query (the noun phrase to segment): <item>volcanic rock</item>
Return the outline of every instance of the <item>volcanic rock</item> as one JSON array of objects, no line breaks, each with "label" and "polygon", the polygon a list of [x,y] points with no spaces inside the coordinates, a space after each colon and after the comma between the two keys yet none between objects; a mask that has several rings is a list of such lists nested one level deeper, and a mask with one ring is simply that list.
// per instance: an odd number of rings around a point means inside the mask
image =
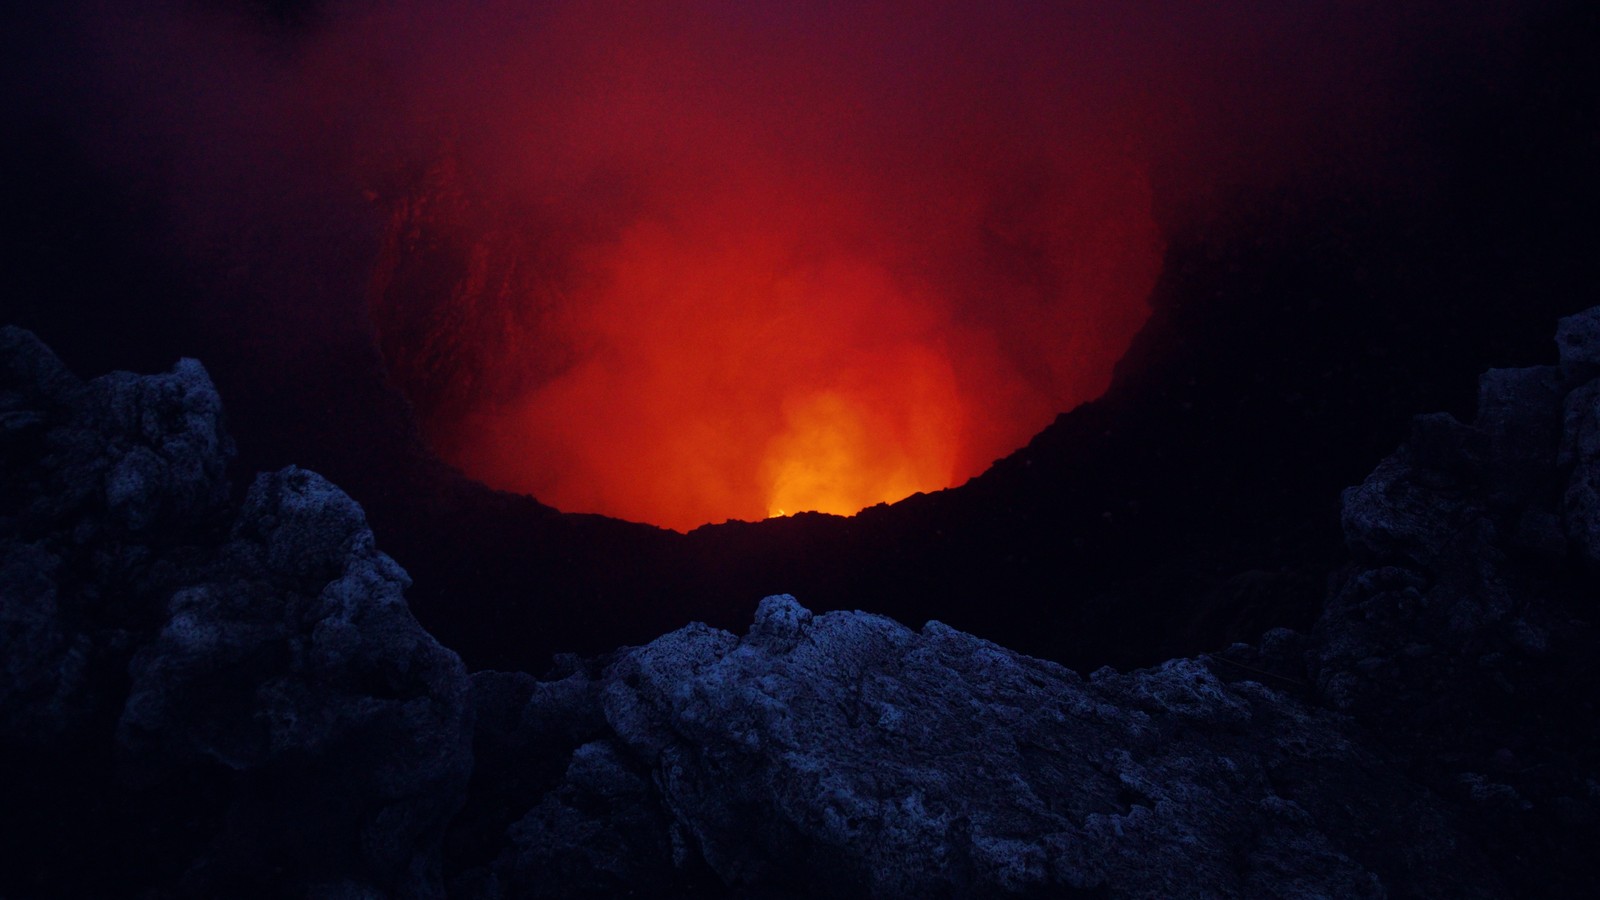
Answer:
[{"label": "volcanic rock", "polygon": [[[1349,556],[1312,631],[1273,630],[1254,643],[1139,670],[1080,673],[931,621],[916,629],[869,611],[811,612],[788,594],[766,597],[744,636],[698,623],[600,657],[561,656],[550,673],[467,672],[408,612],[406,572],[377,549],[361,507],[318,474],[293,467],[257,476],[241,500],[232,499],[220,402],[201,365],[186,360],[164,375],[76,379],[31,335],[9,328],[0,334],[0,758],[8,782],[0,835],[14,863],[0,869],[0,895],[13,896],[565,897],[1180,897],[1583,896],[1596,875],[1588,849],[1600,842],[1599,634],[1593,624],[1600,468],[1595,376],[1564,344],[1564,366],[1489,372],[1471,425],[1444,414],[1417,417],[1412,437],[1343,500]],[[1562,335],[1600,334],[1600,308],[1563,323]]]},{"label": "volcanic rock", "polygon": [[1438,802],[1361,743],[1348,719],[1253,682],[1223,683],[1204,660],[1175,660],[1155,669],[1123,674],[1104,669],[1088,678],[931,622],[918,632],[866,612],[836,612],[814,617],[789,596],[764,599],[745,637],[694,625],[619,656],[593,684],[611,734],[575,748],[563,782],[510,831],[512,849],[496,863],[505,884],[534,885],[554,869],[593,897],[631,885],[656,885],[694,854],[739,896],[967,897],[972,896],[1385,896],[1385,887],[1463,896],[1480,893],[1486,874],[1470,849],[1459,844]]},{"label": "volcanic rock", "polygon": [[439,845],[445,823],[460,804],[470,766],[468,680],[459,659],[421,630],[404,603],[405,572],[377,549],[359,506],[318,475],[293,468],[259,476],[242,504],[230,501],[226,468],[232,449],[221,424],[221,402],[200,364],[187,359],[162,376],[116,373],[85,383],[73,378],[32,335],[6,328],[0,335],[0,422],[4,422],[3,501],[0,519],[0,649],[6,662],[0,688],[0,758],[12,784],[1,826],[10,859],[0,891],[9,896],[440,896]]}]

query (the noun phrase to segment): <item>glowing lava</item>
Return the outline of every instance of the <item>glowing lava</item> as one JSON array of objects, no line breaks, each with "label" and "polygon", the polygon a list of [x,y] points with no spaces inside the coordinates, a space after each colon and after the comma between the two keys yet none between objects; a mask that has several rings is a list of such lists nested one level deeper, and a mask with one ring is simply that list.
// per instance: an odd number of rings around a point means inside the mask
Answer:
[{"label": "glowing lava", "polygon": [[[572,511],[597,512],[675,527],[815,508],[840,513],[961,482],[1025,443],[1057,414],[1099,394],[1142,321],[1164,248],[1151,212],[1151,171],[1158,171],[1165,221],[1204,220],[1230,196],[1277,197],[1273,184],[1385,184],[1417,132],[1416,104],[1451,99],[1443,73],[1488,50],[1498,59],[1523,12],[1495,2],[1469,16],[1442,4],[1045,2],[979,3],[554,0],[407,0],[395,3],[96,3],[63,19],[84,26],[82,59],[49,68],[72,101],[30,86],[17,110],[69,111],[109,177],[128,175],[171,216],[172,242],[199,271],[219,273],[194,317],[265,359],[306,357],[351,328],[347,248],[366,237],[346,213],[364,195],[387,216],[386,242],[371,272],[370,308],[389,377],[410,402],[433,450],[474,477]],[[269,9],[291,8],[299,25],[259,29]]]},{"label": "glowing lava", "polygon": [[373,281],[373,308],[390,374],[416,405],[426,436],[444,458],[488,485],[530,494],[565,511],[600,513],[687,530],[703,523],[813,510],[841,513],[960,483],[1023,444],[1057,414],[1097,395],[1144,317],[1161,250],[1140,161],[1101,131],[1116,116],[1087,108],[1057,64],[1008,44],[967,47],[961,23],[946,23],[915,60],[884,61],[872,32],[776,31],[740,12],[719,20],[595,22],[578,4],[546,23],[546,55],[533,70],[485,73],[482,94],[495,124],[472,128],[393,202],[389,239]]}]

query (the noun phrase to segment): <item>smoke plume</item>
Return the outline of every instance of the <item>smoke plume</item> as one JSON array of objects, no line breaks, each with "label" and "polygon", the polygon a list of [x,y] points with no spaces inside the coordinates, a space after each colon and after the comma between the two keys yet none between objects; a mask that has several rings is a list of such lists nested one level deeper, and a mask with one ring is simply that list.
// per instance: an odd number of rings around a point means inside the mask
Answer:
[{"label": "smoke plume", "polygon": [[1428,71],[1443,56],[1481,53],[1509,16],[1486,6],[1469,16],[1348,3],[1077,3],[413,2],[326,4],[286,20],[197,5],[86,8],[71,19],[84,68],[55,75],[105,164],[150,182],[169,200],[176,245],[220,284],[207,316],[268,345],[315,345],[315,334],[358,320],[373,328],[393,383],[409,397],[434,450],[473,477],[571,511],[603,513],[678,528],[813,509],[842,513],[963,482],[1108,385],[1113,367],[1148,314],[1147,298],[1162,268],[1164,211],[1333,162],[1342,173],[1381,168]]}]

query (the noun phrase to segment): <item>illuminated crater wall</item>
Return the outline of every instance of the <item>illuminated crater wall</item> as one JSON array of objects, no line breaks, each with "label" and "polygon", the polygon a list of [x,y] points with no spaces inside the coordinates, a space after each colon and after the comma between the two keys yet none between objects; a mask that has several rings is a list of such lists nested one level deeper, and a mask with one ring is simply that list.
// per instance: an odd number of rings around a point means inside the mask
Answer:
[{"label": "illuminated crater wall", "polygon": [[82,49],[49,60],[73,101],[43,104],[72,114],[97,163],[159,200],[165,250],[204,278],[192,321],[240,348],[238,366],[275,393],[283,375],[316,385],[354,332],[364,349],[374,323],[390,380],[409,397],[432,449],[474,477],[572,511],[599,512],[678,528],[811,508],[841,512],[964,481],[1106,386],[1112,366],[1142,322],[1163,249],[1150,209],[1205,211],[1240,184],[1260,196],[1312,165],[1382,172],[1392,137],[1409,127],[1409,51],[1498,37],[1499,19],[1443,7],[1231,0],[1210,6],[1176,2],[804,3],[651,4],[528,0],[299,3],[299,23],[266,29],[230,4],[98,5],[64,23]]},{"label": "illuminated crater wall", "polygon": [[1105,61],[1083,57],[1093,29],[945,13],[927,18],[843,11],[781,22],[731,8],[701,17],[619,17],[577,4],[540,23],[540,57],[487,73],[481,100],[502,125],[450,143],[386,197],[391,225],[373,279],[372,304],[391,377],[416,405],[427,439],[444,458],[488,485],[532,495],[565,511],[594,512],[687,530],[704,523],[816,510],[840,514],[961,483],[1025,442],[1056,415],[1105,390],[1114,364],[1144,320],[1161,253],[1131,102],[1094,87]]}]

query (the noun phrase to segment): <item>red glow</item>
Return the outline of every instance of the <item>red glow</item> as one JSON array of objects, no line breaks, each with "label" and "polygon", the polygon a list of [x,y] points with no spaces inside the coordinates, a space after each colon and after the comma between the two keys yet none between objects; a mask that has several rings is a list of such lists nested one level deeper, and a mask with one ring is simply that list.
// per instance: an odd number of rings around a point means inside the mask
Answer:
[{"label": "red glow", "polygon": [[1031,44],[1025,32],[966,31],[954,18],[919,36],[922,46],[884,56],[890,22],[840,20],[789,32],[745,14],[701,19],[604,18],[579,5],[545,22],[539,63],[485,76],[480,99],[497,124],[467,135],[397,207],[373,296],[391,370],[418,403],[430,441],[468,475],[571,511],[595,512],[679,528],[809,510],[843,513],[960,483],[1024,443],[1056,415],[1104,390],[1115,362],[1143,320],[1161,249],[1143,171],[1113,131],[1120,115],[1070,88],[1075,73]]},{"label": "red glow", "polygon": [[[84,141],[103,164],[160,197],[183,262],[220,279],[195,314],[262,359],[304,361],[364,326],[351,285],[371,274],[371,310],[391,378],[411,399],[433,448],[477,477],[570,510],[603,512],[678,527],[812,506],[839,512],[964,480],[1019,446],[1057,414],[1098,393],[1143,317],[1162,246],[1149,212],[1153,164],[1165,221],[1206,220],[1217,201],[1311,178],[1405,190],[1416,161],[1397,168],[1417,104],[1448,98],[1431,67],[1452,59],[1499,58],[1528,4],[1391,4],[1052,0],[636,3],[629,0],[397,0],[385,3],[307,3],[301,25],[264,32],[241,4],[71,4],[82,47],[51,68]],[[387,244],[375,268],[366,255],[362,195],[390,214]]]}]

